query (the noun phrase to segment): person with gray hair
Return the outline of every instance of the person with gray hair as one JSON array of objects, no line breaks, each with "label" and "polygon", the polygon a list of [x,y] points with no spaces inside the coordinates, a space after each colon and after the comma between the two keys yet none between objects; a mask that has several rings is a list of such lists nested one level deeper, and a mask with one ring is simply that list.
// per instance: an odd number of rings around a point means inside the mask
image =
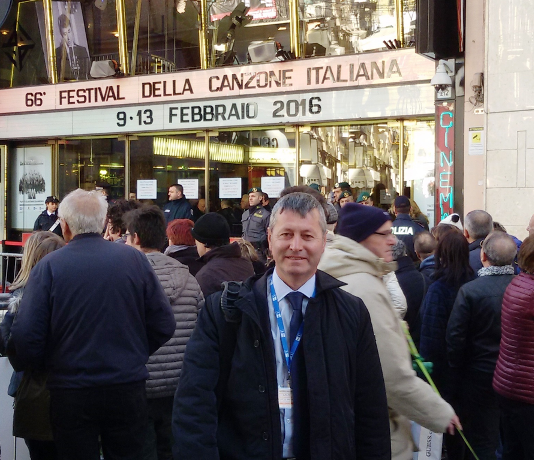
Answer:
[{"label": "person with gray hair", "polygon": [[384,383],[369,314],[363,302],[340,289],[341,283],[317,269],[326,241],[326,220],[322,205],[310,193],[294,192],[282,196],[273,208],[268,233],[268,242],[276,265],[261,276],[256,276],[222,293],[218,292],[208,297],[186,350],[181,381],[175,396],[173,416],[174,458],[185,460],[218,458],[249,459],[307,459],[314,460],[356,458],[363,460],[391,460],[387,406]]},{"label": "person with gray hair", "polygon": [[52,429],[60,459],[97,460],[100,452],[99,436],[105,458],[136,459],[143,447],[147,413],[145,382],[149,375],[146,366],[147,358],[174,335],[176,324],[168,299],[146,256],[135,249],[123,244],[111,244],[102,238],[101,233],[106,218],[107,204],[105,197],[99,192],[89,192],[78,189],[66,196],[58,209],[62,230],[68,245],[46,256],[34,267],[27,282],[19,313],[12,326],[12,337],[18,357],[24,365],[45,369],[48,373]]},{"label": "person with gray hair", "polygon": [[446,336],[448,361],[450,365],[459,376],[458,387],[459,402],[458,409],[462,418],[465,434],[479,458],[494,458],[499,438],[499,409],[497,397],[492,387],[493,377],[499,353],[501,337],[501,308],[505,290],[514,277],[514,269],[512,264],[517,252],[516,244],[508,234],[497,231],[489,234],[482,245],[480,257],[483,266],[478,273],[478,278],[463,285],[458,292],[448,323]]},{"label": "person with gray hair", "polygon": [[470,212],[465,216],[463,233],[469,244],[469,263],[475,274],[477,273],[482,266],[480,257],[481,245],[485,237],[493,231],[493,220],[491,215],[485,211],[481,210],[475,210]]}]

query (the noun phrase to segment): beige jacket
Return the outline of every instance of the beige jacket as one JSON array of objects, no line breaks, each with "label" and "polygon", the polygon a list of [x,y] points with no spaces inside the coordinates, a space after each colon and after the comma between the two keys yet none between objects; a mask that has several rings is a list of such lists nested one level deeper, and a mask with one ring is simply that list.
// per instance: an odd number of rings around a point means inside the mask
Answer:
[{"label": "beige jacket", "polygon": [[369,310],[382,366],[390,412],[390,424],[393,460],[411,460],[415,447],[411,434],[409,419],[435,432],[445,432],[454,414],[452,407],[434,392],[430,386],[418,377],[412,367],[412,363],[406,339],[402,330],[400,320],[394,310],[382,276],[395,269],[396,263],[388,264],[361,245],[350,239],[336,234],[334,238],[330,237],[324,254],[319,265],[320,269],[346,283],[342,288],[363,300]]}]

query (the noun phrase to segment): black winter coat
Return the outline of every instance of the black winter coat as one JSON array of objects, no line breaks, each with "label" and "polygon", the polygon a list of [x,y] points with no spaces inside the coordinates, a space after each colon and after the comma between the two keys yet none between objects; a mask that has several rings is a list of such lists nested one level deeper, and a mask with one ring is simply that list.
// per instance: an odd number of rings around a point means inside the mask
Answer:
[{"label": "black winter coat", "polygon": [[187,266],[191,275],[195,276],[198,272],[204,265],[204,263],[200,261],[199,255],[196,246],[191,246],[186,248],[171,252],[167,252],[166,255],[174,259]]},{"label": "black winter coat", "polygon": [[[57,211],[49,216],[47,210],[44,210],[38,217],[35,221],[33,231],[49,231],[52,226],[54,225],[58,218]],[[63,236],[61,227],[59,224],[54,228],[53,233],[54,233],[61,237]]]},{"label": "black winter coat", "polygon": [[507,287],[515,275],[489,275],[483,276],[463,285],[459,291],[450,316],[447,328],[447,353],[449,365],[455,368],[470,369],[493,374],[499,354],[499,350],[501,338],[501,310],[504,293]]},{"label": "black winter coat", "polygon": [[407,311],[404,320],[408,323],[410,332],[416,346],[419,347],[419,342],[421,327],[421,317],[419,313],[426,291],[426,283],[424,275],[418,271],[415,265],[409,256],[404,256],[396,260],[398,267],[395,273],[400,286],[405,296],[407,303]]},{"label": "black winter coat", "polygon": [[[270,270],[265,276],[248,279],[242,288],[235,306],[243,315],[237,330],[236,342],[228,378],[221,392],[216,392],[219,377],[220,353],[228,343],[222,339],[229,327],[220,308],[220,292],[209,297],[199,315],[197,326],[187,346],[181,380],[175,397],[173,411],[174,459],[193,460],[280,460],[282,455],[282,444],[274,347],[270,324],[267,297],[267,280]],[[339,289],[343,283],[318,270],[316,281],[316,296],[310,300],[307,307],[301,344],[307,369],[308,400],[310,428],[310,460],[391,460],[388,413],[384,382],[369,314],[361,300]]]},{"label": "black winter coat", "polygon": [[199,259],[204,265],[195,276],[200,286],[205,297],[220,290],[222,281],[243,281],[254,275],[254,270],[251,261],[242,257],[239,243],[235,242],[234,243],[214,248],[209,251]]},{"label": "black winter coat", "polygon": [[176,219],[188,219],[193,220],[193,215],[192,208],[190,204],[184,196],[181,199],[173,200],[166,204],[163,209],[167,224]]},{"label": "black winter coat", "polygon": [[476,278],[478,270],[482,268],[482,263],[480,259],[481,244],[485,238],[480,238],[469,244],[469,263],[474,272]]}]

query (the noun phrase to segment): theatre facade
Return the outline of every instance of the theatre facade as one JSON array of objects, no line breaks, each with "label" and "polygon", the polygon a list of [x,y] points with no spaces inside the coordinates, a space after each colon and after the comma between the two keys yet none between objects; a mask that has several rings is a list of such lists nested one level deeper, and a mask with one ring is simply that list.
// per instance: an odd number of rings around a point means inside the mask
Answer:
[{"label": "theatre facade", "polygon": [[[370,2],[368,11],[356,2],[358,33],[349,34],[344,24],[347,12],[310,10],[306,1],[296,13],[282,2],[261,3],[248,7],[256,17],[233,32],[230,25],[223,41],[212,27],[203,45],[203,34],[179,27],[181,2],[172,3],[172,12],[163,25],[167,35],[155,49],[149,49],[152,28],[143,29],[146,5],[143,1],[137,22],[134,2],[107,2],[107,10],[118,22],[108,26],[93,2],[14,2],[18,17],[0,27],[2,35],[19,37],[8,49],[13,59],[0,58],[0,155],[4,216],[2,220],[4,239],[17,239],[31,229],[49,194],[61,198],[78,187],[92,191],[97,185],[109,188],[111,199],[134,197],[164,205],[169,184],[182,183],[187,199],[206,199],[208,210],[218,210],[222,199],[238,201],[250,187],[260,187],[275,197],[284,186],[318,183],[326,194],[338,181],[350,182],[354,194],[380,188],[385,203],[395,191],[409,194],[433,223],[435,211],[435,91],[429,83],[436,70],[434,62],[416,54],[414,48],[385,49],[389,31],[397,38],[398,25],[377,27],[400,15],[397,8],[381,8],[381,1]],[[223,18],[235,16],[237,5],[228,12],[210,9],[205,24],[226,28]],[[118,51],[106,50],[100,38],[107,29],[118,30]],[[124,74],[101,76],[98,71],[116,60]],[[21,10],[27,11],[37,11],[33,24],[21,24]],[[73,46],[59,36],[74,28],[76,18],[78,22]],[[35,43],[25,54],[20,44],[23,37]],[[411,29],[404,24],[402,38],[407,41]],[[339,21],[327,19],[337,14]],[[187,13],[191,2],[184,2]]]}]

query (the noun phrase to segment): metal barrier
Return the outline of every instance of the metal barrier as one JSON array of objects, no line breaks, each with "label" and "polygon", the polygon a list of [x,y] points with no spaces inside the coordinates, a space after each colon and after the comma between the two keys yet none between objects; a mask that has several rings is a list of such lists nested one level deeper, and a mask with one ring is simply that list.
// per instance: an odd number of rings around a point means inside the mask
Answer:
[{"label": "metal barrier", "polygon": [[[15,278],[20,270],[21,266],[22,258],[23,254],[9,253],[4,253],[0,253],[1,259],[1,292],[4,293],[6,292],[6,288]],[[1,301],[0,303],[0,308],[2,308]]]}]

